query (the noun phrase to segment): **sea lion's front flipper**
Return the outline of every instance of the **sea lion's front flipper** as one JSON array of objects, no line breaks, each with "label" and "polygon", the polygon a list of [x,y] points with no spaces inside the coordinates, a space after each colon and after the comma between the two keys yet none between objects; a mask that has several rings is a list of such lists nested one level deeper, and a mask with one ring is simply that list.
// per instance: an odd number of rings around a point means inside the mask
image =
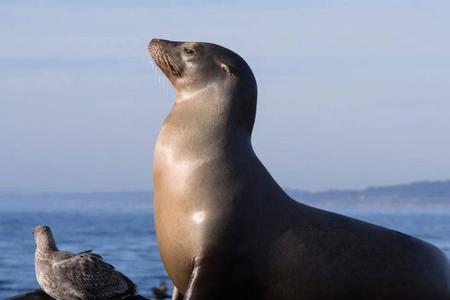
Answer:
[{"label": "sea lion's front flipper", "polygon": [[172,297],[171,299],[174,300],[183,300],[183,294],[182,296],[174,285]]},{"label": "sea lion's front flipper", "polygon": [[[188,289],[185,295],[184,300],[199,300],[208,299],[208,296],[204,286],[200,283],[202,280],[201,278],[203,277],[202,273],[204,273],[198,263],[196,263],[191,274],[189,285]],[[209,299],[213,299],[214,298],[209,298]]]},{"label": "sea lion's front flipper", "polygon": [[194,261],[194,266],[191,275],[188,288],[184,296],[184,300],[202,300],[223,299],[223,285],[224,279],[219,277],[221,277],[220,268],[217,268],[217,265],[213,264],[210,257],[207,259],[201,259],[197,257]]}]

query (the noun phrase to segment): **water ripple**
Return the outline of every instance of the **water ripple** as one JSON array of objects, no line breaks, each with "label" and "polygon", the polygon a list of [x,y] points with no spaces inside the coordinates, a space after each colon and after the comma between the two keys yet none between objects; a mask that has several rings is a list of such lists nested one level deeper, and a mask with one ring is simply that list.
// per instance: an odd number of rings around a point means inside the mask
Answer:
[{"label": "water ripple", "polygon": [[[52,227],[56,239],[61,249],[76,252],[91,249],[98,253],[137,283],[143,295],[150,295],[152,286],[157,285],[161,279],[167,280],[167,276],[160,259],[156,242],[152,215],[148,214],[108,214],[104,215],[64,213],[9,213],[0,213],[0,299],[37,288],[34,271],[34,243],[31,231],[36,224],[46,224]],[[449,216],[429,215],[362,214],[352,216],[357,218],[408,233],[433,243],[442,249],[450,257],[450,220]]]}]

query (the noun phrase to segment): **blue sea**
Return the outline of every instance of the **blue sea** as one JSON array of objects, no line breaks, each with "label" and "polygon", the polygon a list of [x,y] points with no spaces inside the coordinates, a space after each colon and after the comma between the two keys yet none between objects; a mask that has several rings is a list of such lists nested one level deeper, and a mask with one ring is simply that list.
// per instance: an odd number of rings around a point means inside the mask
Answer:
[{"label": "blue sea", "polygon": [[[151,287],[158,285],[161,280],[169,281],[162,265],[155,240],[155,232],[150,208],[120,213],[116,212],[86,212],[70,213],[58,211],[52,212],[0,212],[0,299],[34,289],[38,287],[34,273],[34,243],[32,235],[32,228],[39,224],[49,225],[52,229],[59,248],[74,252],[78,252],[88,249],[93,249],[119,270],[128,275],[138,286],[142,295],[151,296]],[[423,213],[391,213],[387,211],[376,213],[347,213],[347,215],[404,232],[433,243],[442,249],[450,256],[450,212],[440,211]]]}]

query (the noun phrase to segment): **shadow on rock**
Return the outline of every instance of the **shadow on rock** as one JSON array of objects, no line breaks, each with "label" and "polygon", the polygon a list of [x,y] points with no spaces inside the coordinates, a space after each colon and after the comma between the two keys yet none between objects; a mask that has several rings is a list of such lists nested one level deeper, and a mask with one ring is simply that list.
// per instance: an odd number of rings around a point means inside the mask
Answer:
[{"label": "shadow on rock", "polygon": [[[34,291],[22,294],[6,299],[7,300],[55,300],[44,292],[39,289]],[[137,296],[129,297],[122,300],[149,300],[149,299],[139,295],[135,295]]]}]

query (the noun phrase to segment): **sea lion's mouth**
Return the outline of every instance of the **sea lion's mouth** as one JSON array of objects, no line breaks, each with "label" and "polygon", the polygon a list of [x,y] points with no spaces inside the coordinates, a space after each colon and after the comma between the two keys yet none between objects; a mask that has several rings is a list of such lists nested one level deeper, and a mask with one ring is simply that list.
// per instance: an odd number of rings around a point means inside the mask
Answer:
[{"label": "sea lion's mouth", "polygon": [[177,77],[181,77],[182,75],[181,69],[172,58],[165,49],[167,46],[162,40],[156,39],[152,39],[149,45],[149,51],[154,61],[159,68],[160,68],[170,79],[171,75]]}]

